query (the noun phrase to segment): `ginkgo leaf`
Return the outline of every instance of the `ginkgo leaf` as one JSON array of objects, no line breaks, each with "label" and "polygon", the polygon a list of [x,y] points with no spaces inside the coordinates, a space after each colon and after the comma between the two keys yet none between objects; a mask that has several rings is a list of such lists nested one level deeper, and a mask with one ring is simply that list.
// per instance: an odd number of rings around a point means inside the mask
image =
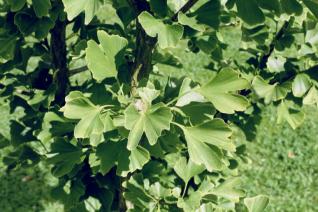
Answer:
[{"label": "ginkgo leaf", "polygon": [[250,86],[248,81],[246,79],[240,78],[237,72],[231,69],[224,69],[218,73],[210,82],[198,89],[198,92],[211,102],[217,110],[223,113],[232,114],[236,111],[244,111],[249,104],[247,98],[241,95],[232,92],[234,92],[248,88]]},{"label": "ginkgo leaf", "polygon": [[188,127],[180,126],[184,133],[188,148],[190,158],[194,163],[204,165],[208,171],[219,170],[222,168],[222,154],[219,149],[223,149],[229,151],[235,151],[235,145],[231,142],[230,137],[232,134],[232,130],[225,124],[223,120],[219,119],[215,119],[193,127]]},{"label": "ginkgo leaf", "polygon": [[205,26],[199,23],[198,22],[196,18],[194,17],[189,17],[186,15],[182,13],[179,13],[178,16],[178,21],[180,24],[188,26],[196,30],[201,32],[205,31]]},{"label": "ginkgo leaf", "polygon": [[[156,144],[157,140],[161,134],[163,130],[170,130],[170,124],[172,120],[172,114],[169,108],[162,103],[160,103],[155,105],[143,107],[140,108],[137,104],[130,104],[125,111],[125,128],[130,130],[128,138],[128,143],[127,147],[130,151],[136,148],[143,134],[145,134],[150,144],[152,145]],[[140,103],[143,104],[143,102]]]},{"label": "ginkgo leaf", "polygon": [[259,76],[256,76],[253,81],[252,84],[252,86],[255,92],[259,97],[264,98],[264,102],[267,104],[268,104],[273,101],[277,101],[282,99],[286,97],[286,96],[290,90],[290,83],[288,82],[281,85],[277,84],[279,83],[272,84],[274,85],[269,84],[263,79]]},{"label": "ginkgo leaf", "polygon": [[287,121],[290,126],[294,129],[295,129],[300,126],[303,122],[305,118],[305,116],[304,112],[294,109],[290,107],[284,102],[285,101],[281,102],[277,109],[277,115],[278,113],[277,122],[279,125],[285,121]]},{"label": "ginkgo leaf", "polygon": [[81,148],[79,148],[68,142],[63,139],[57,139],[51,146],[51,150],[50,154],[53,156],[48,158],[48,162],[55,165],[52,170],[52,172],[56,177],[60,177],[68,173],[72,170],[75,165],[81,162],[83,158],[81,157],[83,153]]},{"label": "ginkgo leaf", "polygon": [[205,170],[204,166],[195,164],[191,160],[187,161],[188,160],[184,157],[181,157],[176,163],[173,168],[179,177],[187,184],[192,177],[201,173]]},{"label": "ginkgo leaf", "polygon": [[16,12],[22,9],[24,6],[26,2],[26,0],[7,0],[7,1],[10,6],[10,8],[12,12]]},{"label": "ginkgo leaf", "polygon": [[51,4],[50,0],[32,0],[32,5],[35,13],[37,17],[41,18],[42,17],[48,15],[49,11],[51,8]]},{"label": "ginkgo leaf", "polygon": [[262,11],[257,4],[255,0],[236,0],[236,4],[238,12],[238,16],[245,22],[250,25],[254,25],[263,23],[265,21],[265,17]]},{"label": "ginkgo leaf", "polygon": [[142,12],[138,17],[138,19],[143,28],[148,35],[152,37],[157,37],[158,35],[158,42],[160,47],[162,48],[173,47],[177,45],[178,41],[182,38],[183,32],[183,28],[180,24],[175,24],[171,25],[163,23],[162,21],[155,18],[149,13],[147,12]]},{"label": "ginkgo leaf", "polygon": [[129,152],[126,148],[123,148],[123,150],[119,156],[118,160],[118,164],[116,172],[119,175],[125,177],[130,173],[134,172],[134,171],[142,169],[145,164],[150,160],[150,153],[144,148],[140,146],[137,147]]},{"label": "ginkgo leaf", "polygon": [[311,81],[307,74],[298,74],[295,78],[292,84],[292,90],[295,97],[301,97],[308,91],[311,86]]},{"label": "ginkgo leaf", "polygon": [[315,0],[303,0],[303,2],[308,8],[316,17],[317,19],[318,17],[318,2]]},{"label": "ginkgo leaf", "polygon": [[313,86],[308,92],[306,96],[303,99],[303,104],[308,105],[312,105],[316,104],[318,107],[318,92],[315,86]]},{"label": "ginkgo leaf", "polygon": [[212,189],[209,193],[214,194],[218,196],[221,196],[228,199],[233,199],[234,201],[238,201],[240,197],[244,196],[245,192],[237,187],[240,185],[241,179],[237,177],[236,178],[232,178],[228,179],[222,183],[218,186]]},{"label": "ginkgo leaf", "polygon": [[65,11],[69,20],[72,20],[82,12],[86,11],[85,12],[85,24],[89,24],[95,15],[99,8],[99,0],[62,0],[64,5]]},{"label": "ginkgo leaf", "polygon": [[[80,119],[79,123],[75,126],[74,133],[75,138],[88,138],[97,139],[93,137],[95,136],[101,135],[105,132],[109,131],[113,129],[112,119],[107,112],[102,113],[103,107],[94,105],[91,101],[80,92],[78,91],[73,91],[66,97],[65,102],[66,100],[65,106],[61,110],[66,118],[73,119]],[[97,142],[90,143],[95,146],[99,143]]]},{"label": "ginkgo leaf", "polygon": [[261,195],[256,196],[251,198],[246,198],[244,199],[244,203],[248,209],[248,212],[263,212],[266,208],[269,202],[269,198],[267,196]]},{"label": "ginkgo leaf", "polygon": [[124,49],[128,42],[126,39],[121,37],[117,35],[110,35],[104,31],[98,31],[97,34],[100,44],[98,44],[92,40],[88,41],[86,51],[86,59],[87,65],[89,69],[92,73],[95,80],[101,81],[107,78],[115,77],[117,76],[116,57],[119,52]]}]

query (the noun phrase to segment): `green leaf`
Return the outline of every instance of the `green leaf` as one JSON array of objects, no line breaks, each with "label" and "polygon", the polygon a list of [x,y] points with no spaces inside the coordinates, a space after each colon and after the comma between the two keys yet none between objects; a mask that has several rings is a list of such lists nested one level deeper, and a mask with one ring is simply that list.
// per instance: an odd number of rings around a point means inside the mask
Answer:
[{"label": "green leaf", "polygon": [[141,170],[146,163],[150,160],[150,155],[148,151],[144,148],[140,146],[137,147],[129,152],[126,148],[122,148],[124,149],[119,156],[118,163],[118,165],[116,173],[119,175],[124,177],[133,172],[137,170]]},{"label": "green leaf", "polygon": [[16,12],[22,9],[24,6],[26,2],[26,0],[7,0],[7,1],[10,6],[10,8],[12,12]]},{"label": "green leaf", "polygon": [[135,149],[130,152],[126,149],[126,142],[120,141],[122,142],[112,142],[111,141],[98,145],[96,152],[97,157],[100,159],[100,173],[104,174],[108,173],[113,166],[117,165],[117,169],[116,173],[121,176],[126,176],[130,173],[142,168],[150,159],[150,155],[148,151],[142,147],[139,146]]},{"label": "green leaf", "polygon": [[56,177],[60,177],[70,172],[71,172],[75,165],[81,163],[83,159],[82,156],[81,158],[82,154],[83,153],[81,149],[73,145],[69,142],[67,142],[63,139],[57,139],[51,146],[51,150],[50,154],[52,154],[52,157],[49,157],[48,160],[49,163],[54,165],[52,172]]},{"label": "green leaf", "polygon": [[152,11],[157,14],[161,17],[165,17],[167,15],[168,11],[168,9],[167,0],[150,0],[150,6]]},{"label": "green leaf", "polygon": [[311,81],[307,74],[298,74],[295,78],[292,84],[292,90],[295,97],[300,97],[304,96],[307,91],[308,91],[311,86]]},{"label": "green leaf", "polygon": [[175,47],[179,41],[182,37],[183,33],[183,28],[181,25],[175,24],[170,25],[168,24],[164,24],[162,21],[155,18],[149,13],[147,12],[142,12],[138,17],[138,19],[143,28],[149,36],[154,37],[158,37],[158,42],[160,47],[164,49],[164,48],[171,47]]},{"label": "green leaf", "polygon": [[248,209],[249,212],[263,212],[266,208],[269,202],[269,198],[267,196],[261,195],[256,196],[251,198],[246,198],[244,199],[244,203]]},{"label": "green leaf", "polygon": [[255,0],[236,0],[236,4],[238,13],[238,16],[246,23],[250,25],[255,25],[259,24],[264,23],[265,19],[265,17],[262,11],[257,4]]},{"label": "green leaf", "polygon": [[239,185],[240,187],[241,182],[240,178],[236,177],[237,178],[232,178],[228,179],[215,188],[211,189],[213,190],[208,193],[216,194],[215,195],[223,197],[229,199],[233,199],[234,201],[238,201],[240,197],[241,197],[245,195],[245,192],[242,190],[237,188]]},{"label": "green leaf", "polygon": [[[101,136],[105,132],[109,131],[113,129],[113,124],[111,118],[107,112],[102,113],[103,107],[99,106],[95,106],[92,102],[79,91],[73,91],[66,97],[65,102],[66,100],[65,106],[61,110],[66,118],[73,119],[80,119],[80,122],[75,126],[74,133],[75,138],[91,138],[91,140],[95,140],[95,136]],[[92,145],[97,145],[99,141],[91,142]]]},{"label": "green leaf", "polygon": [[308,8],[316,17],[318,20],[318,4],[317,0],[303,0],[303,2]]},{"label": "green leaf", "polygon": [[7,34],[7,32],[3,32],[5,33],[0,33],[0,47],[1,45],[0,52],[0,58],[4,59],[5,60],[12,60],[14,57],[15,50],[17,41],[17,37],[13,35]]},{"label": "green leaf", "polygon": [[282,9],[288,14],[290,14],[301,15],[303,11],[303,8],[301,4],[296,0],[281,0]]},{"label": "green leaf", "polygon": [[273,101],[277,101],[285,98],[288,93],[290,90],[290,83],[288,83],[288,82],[281,85],[280,85],[277,83],[276,83],[272,85],[267,83],[264,79],[259,76],[256,76],[253,81],[252,84],[253,89],[257,95],[258,96],[261,98],[264,98],[264,102],[267,104],[268,104]]},{"label": "green leaf", "polygon": [[49,13],[50,8],[51,10],[51,4],[50,0],[32,0],[32,5],[35,13],[37,17],[42,18],[40,17],[47,16]]},{"label": "green leaf", "polygon": [[135,149],[138,145],[144,132],[150,144],[152,145],[156,144],[157,140],[161,134],[163,130],[170,130],[170,124],[172,120],[172,114],[169,108],[162,103],[157,104],[152,106],[147,106],[143,101],[137,101],[136,103],[128,106],[125,111],[125,128],[130,130],[128,138],[128,142],[127,149],[131,150]]},{"label": "green leaf", "polygon": [[100,172],[104,175],[109,172],[112,167],[114,166],[118,159],[118,157],[121,152],[125,146],[123,142],[119,143],[119,144],[114,142],[108,141],[110,142],[103,143],[99,145],[98,146],[96,150],[96,155],[100,160]]},{"label": "green leaf", "polygon": [[196,126],[188,127],[180,126],[184,133],[188,148],[189,155],[191,160],[195,163],[199,165],[204,165],[208,171],[219,170],[222,168],[222,154],[219,149],[223,149],[229,151],[235,151],[235,145],[231,142],[230,137],[232,134],[232,130],[225,124],[223,120],[219,119],[215,119]]},{"label": "green leaf", "polygon": [[244,111],[249,104],[247,98],[241,95],[234,93],[236,91],[245,89],[249,87],[249,83],[246,79],[240,78],[238,73],[231,69],[224,69],[218,73],[210,82],[200,88],[198,91],[201,94],[206,98],[213,104],[216,109],[223,113],[232,114],[236,111]]},{"label": "green leaf", "polygon": [[36,38],[38,39],[42,39],[46,37],[51,29],[54,27],[54,23],[50,18],[46,17],[40,18],[40,19],[35,17],[33,13],[34,12],[26,11],[22,11],[17,13],[14,17],[14,22],[22,33],[26,36],[30,35],[30,34],[34,33]]},{"label": "green leaf", "polygon": [[187,159],[184,157],[180,157],[180,158],[176,163],[173,168],[179,177],[187,184],[191,178],[203,172],[205,169],[203,166],[195,164],[190,159],[187,163]]},{"label": "green leaf", "polygon": [[88,41],[86,52],[86,59],[87,65],[89,69],[92,73],[95,80],[101,81],[107,78],[115,77],[117,76],[116,57],[125,47],[129,43],[126,39],[121,37],[117,35],[110,35],[104,31],[98,31],[97,33],[100,44],[99,45],[93,40]]},{"label": "green leaf", "polygon": [[99,0],[62,0],[64,5],[65,11],[69,20],[72,20],[82,12],[86,11],[85,12],[85,23],[86,25],[89,24],[97,12],[99,8]]},{"label": "green leaf", "polygon": [[196,30],[201,32],[205,31],[205,28],[207,28],[203,25],[198,23],[197,19],[194,17],[189,17],[186,15],[182,13],[179,13],[178,16],[178,21],[180,24],[188,26]]},{"label": "green leaf", "polygon": [[277,111],[278,115],[277,119],[277,123],[280,124],[284,122],[285,121],[287,121],[292,128],[295,129],[300,126],[303,122],[305,118],[305,114],[301,111],[294,109],[290,107],[284,101],[278,106]]},{"label": "green leaf", "polygon": [[312,86],[312,87],[307,94],[303,99],[303,104],[308,105],[312,105],[316,104],[317,108],[318,106],[318,92],[315,86]]}]

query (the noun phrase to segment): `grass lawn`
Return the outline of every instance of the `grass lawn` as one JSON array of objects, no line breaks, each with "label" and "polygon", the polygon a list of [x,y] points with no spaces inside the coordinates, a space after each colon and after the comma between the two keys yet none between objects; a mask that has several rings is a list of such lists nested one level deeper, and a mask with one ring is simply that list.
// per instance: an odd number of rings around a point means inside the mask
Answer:
[{"label": "grass lawn", "polygon": [[303,212],[318,211],[318,138],[317,134],[318,130],[318,112],[317,108],[306,108],[306,119],[303,125],[296,130],[292,130],[288,124],[276,125],[275,109],[270,107],[263,112],[263,120],[258,128],[258,132],[255,141],[247,145],[252,164],[247,169],[243,171],[245,183],[249,196],[260,194],[266,194],[270,196],[270,203],[266,211],[280,211]]}]

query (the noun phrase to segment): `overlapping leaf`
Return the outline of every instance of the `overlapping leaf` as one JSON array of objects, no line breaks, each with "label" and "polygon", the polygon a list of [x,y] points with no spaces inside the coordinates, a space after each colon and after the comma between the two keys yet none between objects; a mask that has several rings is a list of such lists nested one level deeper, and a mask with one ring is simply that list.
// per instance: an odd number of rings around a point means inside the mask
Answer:
[{"label": "overlapping leaf", "polygon": [[89,24],[97,12],[99,8],[99,4],[100,4],[99,0],[63,0],[63,2],[67,16],[69,20],[72,20],[82,12],[85,12],[85,24]]},{"label": "overlapping leaf", "polygon": [[138,145],[144,132],[150,144],[152,145],[156,144],[157,140],[161,134],[163,130],[170,130],[170,124],[172,120],[172,114],[169,108],[162,103],[150,106],[147,106],[145,102],[139,101],[139,104],[142,104],[141,108],[136,104],[131,104],[125,111],[125,127],[130,130],[128,138],[128,143],[127,148],[131,150],[135,149]]},{"label": "overlapping leaf", "polygon": [[223,120],[219,119],[215,119],[196,126],[188,127],[180,126],[182,129],[187,143],[190,160],[199,165],[204,165],[208,171],[219,170],[222,168],[223,164],[222,160],[223,156],[220,149],[230,151],[235,151],[235,145],[231,141],[229,137],[232,135],[232,130],[225,124]]},{"label": "overlapping leaf", "polygon": [[95,80],[101,81],[107,78],[115,77],[117,76],[116,57],[125,47],[128,43],[126,39],[121,37],[117,35],[110,35],[104,31],[98,31],[97,33],[98,39],[100,44],[98,44],[92,40],[88,41],[86,52],[86,59],[87,65],[89,69],[92,73]]},{"label": "overlapping leaf", "polygon": [[182,38],[183,32],[183,28],[181,25],[175,24],[171,24],[173,25],[166,24],[162,21],[153,17],[152,15],[147,12],[142,12],[138,17],[138,19],[143,28],[149,36],[154,37],[158,37],[158,42],[160,47],[162,48],[173,47],[177,45],[178,41]]},{"label": "overlapping leaf", "polygon": [[102,135],[105,132],[109,131],[113,129],[113,125],[112,120],[110,116],[107,112],[102,114],[103,107],[94,105],[91,101],[80,92],[74,91],[69,94],[66,98],[66,104],[61,110],[66,118],[80,120],[78,124],[75,126],[74,133],[75,138],[91,138],[94,136]]},{"label": "overlapping leaf", "polygon": [[259,76],[255,77],[252,83],[252,86],[255,92],[260,98],[264,98],[264,102],[267,104],[268,104],[273,101],[277,101],[282,99],[285,98],[290,89],[291,86],[289,82],[283,83],[285,84],[279,85],[278,83],[272,84],[274,85],[269,84],[263,79]]},{"label": "overlapping leaf", "polygon": [[224,69],[217,74],[215,78],[214,78],[208,83],[200,88],[198,91],[201,94],[213,104],[216,109],[223,113],[232,114],[236,111],[244,111],[249,104],[247,98],[243,96],[236,93],[237,91],[249,88],[249,84],[247,80],[239,77],[238,73],[231,69]]}]

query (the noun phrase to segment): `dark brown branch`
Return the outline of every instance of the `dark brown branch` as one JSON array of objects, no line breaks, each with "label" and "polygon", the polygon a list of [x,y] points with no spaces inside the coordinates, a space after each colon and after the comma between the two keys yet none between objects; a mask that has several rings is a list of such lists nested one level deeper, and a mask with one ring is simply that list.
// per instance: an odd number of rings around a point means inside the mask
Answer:
[{"label": "dark brown branch", "polygon": [[58,20],[57,20],[54,27],[51,31],[51,43],[50,47],[51,47],[52,62],[54,70],[54,77],[53,81],[56,87],[55,100],[56,104],[63,105],[65,102],[65,97],[68,89],[69,83],[68,77],[67,58],[67,53],[65,39],[66,22]]},{"label": "dark brown branch", "polygon": [[88,67],[87,66],[83,66],[83,67],[76,68],[69,70],[68,75],[69,77],[74,75],[88,70]]},{"label": "dark brown branch", "polygon": [[259,67],[261,69],[263,69],[267,67],[267,63],[269,58],[272,54],[275,48],[275,46],[276,42],[280,40],[284,35],[290,24],[290,21],[285,21],[283,25],[275,36],[271,43],[269,47],[269,49],[268,53],[263,55],[260,60]]},{"label": "dark brown branch", "polygon": [[178,14],[181,13],[185,13],[191,9],[191,7],[195,5],[198,1],[199,0],[189,0],[189,1],[173,15],[171,19],[173,20],[171,21],[176,21],[178,17]]},{"label": "dark brown branch", "polygon": [[[138,81],[143,78],[148,78],[150,72],[152,68],[152,63],[151,65],[153,51],[157,42],[157,38],[152,37],[148,36],[136,18],[136,28],[137,32],[136,39],[135,60],[132,66],[131,76],[132,76],[131,82],[132,88],[132,92],[133,94],[135,89],[138,85]],[[136,17],[144,11],[151,12],[149,3],[145,0],[130,0],[130,5],[134,8]]]}]

